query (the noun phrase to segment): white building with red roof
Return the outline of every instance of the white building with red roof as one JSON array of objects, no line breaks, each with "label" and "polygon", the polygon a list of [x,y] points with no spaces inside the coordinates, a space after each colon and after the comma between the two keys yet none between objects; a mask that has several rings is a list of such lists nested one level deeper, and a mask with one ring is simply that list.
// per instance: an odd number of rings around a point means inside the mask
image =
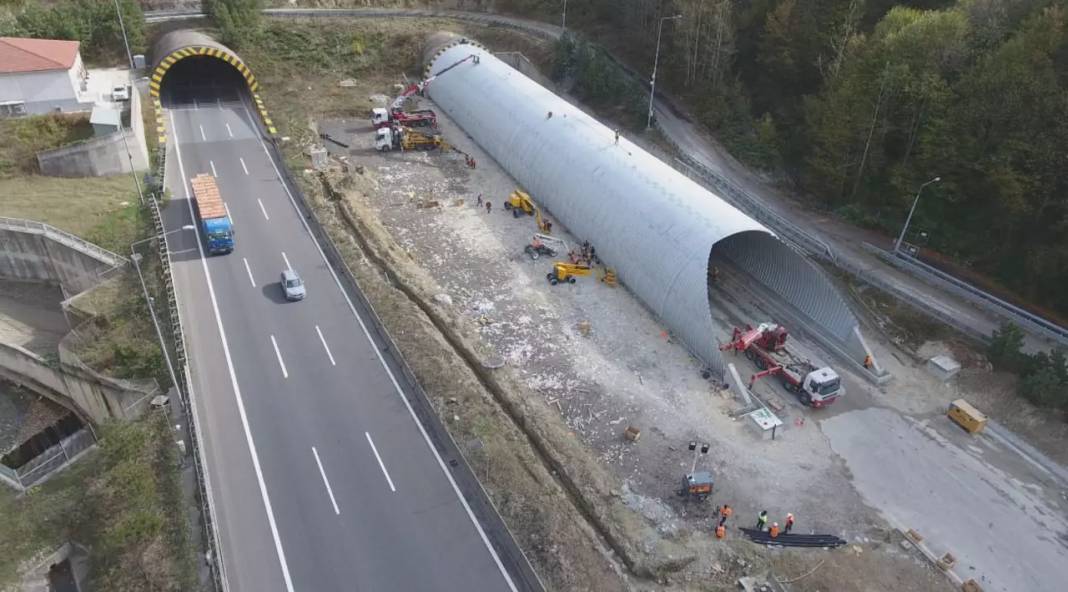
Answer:
[{"label": "white building with red roof", "polygon": [[88,74],[80,54],[79,41],[0,37],[0,117],[6,117],[62,111],[84,111],[92,108],[92,99],[86,95]]}]

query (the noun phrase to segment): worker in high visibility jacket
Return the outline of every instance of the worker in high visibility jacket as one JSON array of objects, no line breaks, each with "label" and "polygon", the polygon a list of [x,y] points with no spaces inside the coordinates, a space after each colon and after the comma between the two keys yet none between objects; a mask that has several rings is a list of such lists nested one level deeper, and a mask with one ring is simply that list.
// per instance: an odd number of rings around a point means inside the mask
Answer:
[{"label": "worker in high visibility jacket", "polygon": [[732,514],[733,510],[729,505],[725,504],[720,511],[720,525],[723,525]]},{"label": "worker in high visibility jacket", "polygon": [[715,534],[717,539],[721,539],[725,538],[725,527],[722,523],[717,526],[715,530]]},{"label": "worker in high visibility jacket", "polygon": [[778,523],[773,523],[769,531],[770,537],[775,538],[778,536],[780,531]]},{"label": "worker in high visibility jacket", "polygon": [[794,524],[795,520],[793,513],[787,513],[783,534],[789,534]]}]

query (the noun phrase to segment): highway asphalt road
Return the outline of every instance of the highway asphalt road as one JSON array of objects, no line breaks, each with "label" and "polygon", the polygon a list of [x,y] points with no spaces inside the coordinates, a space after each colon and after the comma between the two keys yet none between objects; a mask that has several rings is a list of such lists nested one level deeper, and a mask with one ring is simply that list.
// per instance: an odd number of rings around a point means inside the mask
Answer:
[{"label": "highway asphalt road", "polygon": [[[235,592],[397,590],[516,590],[511,578],[440,456],[435,452],[388,367],[303,221],[243,99],[232,95],[219,101],[201,89],[196,100],[165,99],[168,134],[166,184],[173,198],[164,211],[182,320],[190,352],[191,384],[229,589]],[[236,251],[225,256],[203,257],[193,232],[179,229],[192,222],[188,179],[199,173],[214,174],[235,225]],[[305,279],[308,295],[303,302],[286,303],[278,282],[281,269],[291,265]]]}]

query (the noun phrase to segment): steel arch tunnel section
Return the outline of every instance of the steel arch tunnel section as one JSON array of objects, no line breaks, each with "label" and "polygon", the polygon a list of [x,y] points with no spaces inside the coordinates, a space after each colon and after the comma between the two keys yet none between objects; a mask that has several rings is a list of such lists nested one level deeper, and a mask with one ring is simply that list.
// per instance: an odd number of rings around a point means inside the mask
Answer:
[{"label": "steel arch tunnel section", "polygon": [[161,99],[164,95],[163,91],[168,80],[176,78],[175,73],[180,72],[185,76],[199,77],[207,80],[219,76],[229,77],[247,89],[268,132],[274,136],[277,131],[267,112],[262,99],[258,93],[260,85],[255,76],[238,54],[203,32],[190,30],[176,30],[163,35],[153,47],[154,64],[149,82],[149,88],[156,110],[158,131],[161,145],[165,144],[165,127],[163,123]]},{"label": "steel arch tunnel section", "polygon": [[503,62],[476,43],[451,35],[433,34],[424,53],[431,75],[474,54],[480,59],[467,61],[434,80],[425,91],[446,113],[579,240],[588,240],[595,245],[599,256],[615,268],[618,278],[699,358],[722,378],[727,365],[718,347],[731,339],[728,330],[714,322],[710,286],[710,268],[718,258],[745,272],[754,280],[756,296],[778,302],[769,303],[776,313],[798,315],[808,333],[859,368],[869,352],[860,335],[857,319],[822,270],[774,236],[771,231],[674,169],[589,116]]}]

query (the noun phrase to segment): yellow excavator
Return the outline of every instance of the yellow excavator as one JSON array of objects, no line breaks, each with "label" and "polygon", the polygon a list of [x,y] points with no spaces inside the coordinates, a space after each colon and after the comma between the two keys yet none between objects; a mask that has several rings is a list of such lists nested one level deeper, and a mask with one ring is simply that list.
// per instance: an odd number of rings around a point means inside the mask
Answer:
[{"label": "yellow excavator", "polygon": [[576,283],[576,277],[585,276],[590,276],[592,272],[592,268],[587,265],[562,262],[554,262],[553,271],[546,275],[547,279],[551,285],[556,285],[561,282]]},{"label": "yellow excavator", "polygon": [[543,218],[541,211],[533,201],[529,194],[517,188],[504,203],[504,209],[512,211],[513,216],[517,218],[524,214],[529,215],[534,215],[538,229],[543,233],[547,234],[551,234],[551,230],[552,224]]}]

